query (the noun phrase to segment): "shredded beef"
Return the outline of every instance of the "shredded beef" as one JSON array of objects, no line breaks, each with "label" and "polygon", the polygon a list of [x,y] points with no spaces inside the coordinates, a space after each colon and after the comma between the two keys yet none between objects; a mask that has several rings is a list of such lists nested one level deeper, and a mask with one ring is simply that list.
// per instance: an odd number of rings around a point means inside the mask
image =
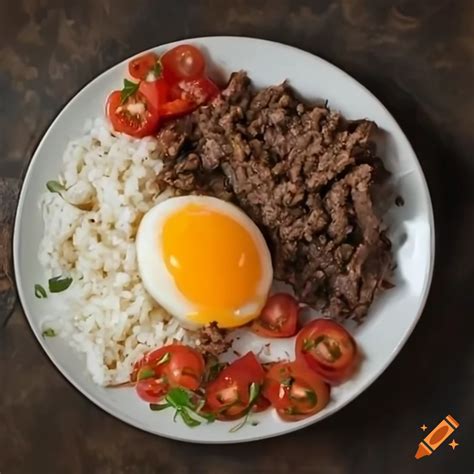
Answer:
[{"label": "shredded beef", "polygon": [[377,125],[367,120],[348,121],[325,105],[309,105],[298,99],[287,83],[254,92],[245,72],[233,73],[227,88],[210,104],[201,107],[188,117],[173,121],[160,131],[158,138],[164,160],[164,167],[158,176],[159,184],[173,188],[178,194],[208,194],[233,202],[242,208],[258,225],[267,239],[272,252],[275,277],[292,285],[296,295],[300,300],[334,318],[352,317],[359,320],[365,315],[390,266],[390,243],[383,233],[381,222],[374,212],[372,202],[372,184],[382,173],[383,166],[376,154],[372,137]]},{"label": "shredded beef", "polygon": [[233,343],[226,338],[227,331],[221,328],[220,329],[215,321],[198,330],[196,345],[196,347],[206,358],[213,357],[217,357],[228,350]]}]

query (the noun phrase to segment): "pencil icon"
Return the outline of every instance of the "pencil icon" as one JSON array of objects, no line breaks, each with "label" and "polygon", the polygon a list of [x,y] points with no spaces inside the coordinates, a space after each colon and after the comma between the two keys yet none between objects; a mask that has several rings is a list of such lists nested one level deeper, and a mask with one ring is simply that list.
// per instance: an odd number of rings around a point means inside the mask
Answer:
[{"label": "pencil icon", "polygon": [[419,444],[415,457],[417,459],[430,455],[459,427],[459,423],[450,415],[449,415],[439,423]]}]

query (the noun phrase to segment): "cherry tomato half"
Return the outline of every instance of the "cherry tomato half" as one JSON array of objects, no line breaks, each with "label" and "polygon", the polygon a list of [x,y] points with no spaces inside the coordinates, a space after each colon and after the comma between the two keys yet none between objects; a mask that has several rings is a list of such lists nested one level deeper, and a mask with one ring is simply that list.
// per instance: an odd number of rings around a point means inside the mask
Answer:
[{"label": "cherry tomato half", "polygon": [[291,337],[296,333],[298,323],[299,307],[298,303],[291,295],[283,293],[278,293],[269,297],[259,317],[252,322],[251,329],[253,332],[263,337]]},{"label": "cherry tomato half", "polygon": [[138,91],[145,97],[149,106],[155,110],[159,113],[159,108],[169,101],[170,92],[170,88],[167,82],[163,79],[158,79],[153,81],[143,81],[140,83]]},{"label": "cherry tomato half", "polygon": [[200,386],[205,367],[204,361],[201,354],[194,349],[185,345],[175,344],[171,344],[152,351],[135,364],[131,377],[132,382],[138,379],[137,386],[141,380],[155,379],[164,380],[168,387],[182,387],[191,390],[196,390]]},{"label": "cherry tomato half", "polygon": [[221,91],[213,81],[206,77],[201,77],[191,81],[182,80],[172,86],[171,91],[172,98],[187,100],[196,104],[200,105],[208,102],[215,98]]},{"label": "cherry tomato half", "polygon": [[139,56],[131,60],[128,66],[129,73],[132,77],[140,80],[144,80],[148,78],[149,73],[153,71],[159,59],[158,55],[152,52],[150,52]]},{"label": "cherry tomato half", "polygon": [[148,378],[146,379],[138,380],[135,387],[137,393],[140,398],[145,401],[149,403],[156,403],[160,401],[167,393],[169,389],[169,385],[167,384],[165,379],[161,378]]},{"label": "cherry tomato half", "polygon": [[176,99],[162,105],[159,109],[159,115],[164,118],[172,118],[181,116],[187,114],[191,112],[196,108],[196,104],[187,100],[180,99]]},{"label": "cherry tomato half", "polygon": [[297,360],[303,361],[313,370],[317,373],[325,380],[334,384],[343,382],[349,378],[355,370],[359,361],[358,351],[356,343],[354,339],[344,327],[332,320],[326,319],[318,319],[311,322],[301,329],[296,339],[295,351]]},{"label": "cherry tomato half", "polygon": [[321,379],[314,372],[304,365],[298,362],[287,362],[276,364],[270,369],[266,376],[263,388],[263,396],[268,399],[276,410],[281,419],[288,421],[296,421],[310,416],[322,410],[327,404],[329,400],[329,386]]},{"label": "cherry tomato half", "polygon": [[194,46],[188,44],[184,44],[173,48],[165,53],[161,58],[164,78],[171,84],[173,84],[182,80],[193,80],[203,76],[205,68],[205,60],[200,50]]},{"label": "cherry tomato half", "polygon": [[138,138],[153,134],[156,131],[159,119],[158,111],[151,106],[145,96],[139,91],[122,103],[121,95],[121,91],[114,91],[108,96],[106,107],[106,113],[115,131],[125,133],[131,136]]},{"label": "cherry tomato half", "polygon": [[[215,380],[209,383],[206,389],[206,409],[215,414],[220,420],[229,420],[236,419],[242,416],[248,407],[250,398],[250,387],[253,382],[261,386],[264,380],[265,373],[260,363],[253,352],[250,352],[231,363],[229,366],[223,369]],[[255,405],[253,410],[258,411],[266,408],[266,404],[264,400],[259,399]]]}]

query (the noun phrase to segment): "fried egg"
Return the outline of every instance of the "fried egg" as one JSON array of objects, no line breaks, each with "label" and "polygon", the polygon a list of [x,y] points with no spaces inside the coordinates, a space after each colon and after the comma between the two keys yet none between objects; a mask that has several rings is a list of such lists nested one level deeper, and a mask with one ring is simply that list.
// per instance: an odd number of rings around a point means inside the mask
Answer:
[{"label": "fried egg", "polygon": [[270,253],[262,233],[250,218],[236,206],[216,198],[205,196],[184,196],[171,198],[158,204],[146,213],[142,219],[136,236],[136,247],[139,272],[144,285],[150,295],[166,310],[188,328],[197,328],[215,321],[224,329],[243,325],[258,316],[265,303],[272,281],[273,273]]}]

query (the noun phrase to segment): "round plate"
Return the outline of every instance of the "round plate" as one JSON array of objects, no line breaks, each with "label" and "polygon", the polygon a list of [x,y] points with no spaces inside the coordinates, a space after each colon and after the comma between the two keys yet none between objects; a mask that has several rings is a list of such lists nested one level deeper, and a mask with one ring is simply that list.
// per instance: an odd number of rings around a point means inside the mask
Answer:
[{"label": "round plate", "polygon": [[[365,356],[360,370],[351,380],[332,391],[330,404],[321,412],[300,422],[288,423],[280,421],[271,410],[259,415],[258,426],[248,425],[233,433],[228,432],[233,423],[217,423],[190,428],[179,422],[174,423],[170,412],[151,412],[146,403],[141,402],[132,389],[105,389],[94,384],[86,372],[84,361],[59,338],[42,338],[40,323],[50,304],[50,299],[39,300],[34,295],[34,284],[46,278],[37,256],[43,225],[38,203],[47,181],[56,178],[60,170],[62,155],[68,141],[80,135],[86,119],[102,115],[106,98],[111,90],[120,88],[126,72],[127,60],[115,66],[92,81],[73,98],[52,123],[35,152],[26,175],[20,196],[14,234],[14,261],[18,292],[25,313],[36,337],[47,354],[65,377],[90,400],[112,415],[134,426],[158,435],[198,443],[232,443],[248,441],[279,435],[305,427],[336,412],[364,391],[387,367],[405,343],[421,314],[430,285],[434,258],[434,224],[429,192],[421,169],[413,150],[399,126],[383,105],[367,90],[347,74],[325,61],[306,52],[284,45],[256,39],[232,37],[210,37],[188,40],[203,49],[214,67],[227,75],[236,70],[246,70],[257,88],[276,84],[286,79],[306,99],[328,99],[330,107],[340,111],[349,119],[368,118],[376,122],[384,134],[379,153],[392,176],[398,192],[406,203],[401,208],[393,205],[385,217],[393,244],[397,266],[394,277],[395,288],[385,292],[375,302],[366,321],[353,332]],[[293,351],[292,341],[279,341],[278,352]],[[240,345],[247,344],[246,349],[259,349],[254,340],[249,342],[239,341]],[[155,49],[160,53],[178,43],[171,43]]]}]

